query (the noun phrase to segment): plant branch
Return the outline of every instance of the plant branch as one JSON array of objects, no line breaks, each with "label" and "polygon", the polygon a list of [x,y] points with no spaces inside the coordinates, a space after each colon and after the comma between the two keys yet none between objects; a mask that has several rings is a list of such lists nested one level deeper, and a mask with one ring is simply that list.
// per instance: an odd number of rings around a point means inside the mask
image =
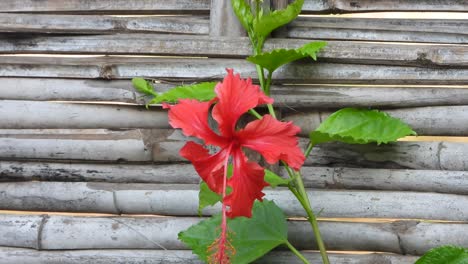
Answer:
[{"label": "plant branch", "polygon": [[310,262],[296,249],[293,245],[288,242],[290,241],[286,241],[285,243],[288,247],[302,262],[306,264],[310,264]]}]

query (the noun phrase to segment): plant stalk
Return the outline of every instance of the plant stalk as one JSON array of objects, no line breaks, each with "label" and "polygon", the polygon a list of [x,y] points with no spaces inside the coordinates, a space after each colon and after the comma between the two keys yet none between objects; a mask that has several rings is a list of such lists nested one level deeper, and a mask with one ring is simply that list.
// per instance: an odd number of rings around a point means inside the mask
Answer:
[{"label": "plant stalk", "polygon": [[310,264],[310,262],[296,249],[293,245],[288,242],[290,241],[286,241],[286,244],[291,251],[305,264]]},{"label": "plant stalk", "polygon": [[305,189],[302,178],[301,174],[295,176],[296,189],[302,200],[301,204],[306,212],[308,217],[308,220],[313,230],[320,252],[322,258],[323,264],[330,264],[330,262],[326,250],[318,225],[317,219],[311,208],[310,201],[306,192]]}]

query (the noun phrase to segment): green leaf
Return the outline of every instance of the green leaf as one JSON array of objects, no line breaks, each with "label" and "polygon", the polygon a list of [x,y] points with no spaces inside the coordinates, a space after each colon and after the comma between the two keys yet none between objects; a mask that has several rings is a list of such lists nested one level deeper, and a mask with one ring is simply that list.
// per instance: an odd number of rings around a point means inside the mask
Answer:
[{"label": "green leaf", "polygon": [[272,188],[275,188],[280,185],[288,185],[290,181],[291,180],[285,179],[283,178],[273,172],[269,170],[265,169],[265,174],[264,178],[265,182],[269,183]]},{"label": "green leaf", "polygon": [[276,10],[267,14],[260,13],[261,15],[253,19],[253,29],[256,35],[260,38],[265,39],[271,32],[277,28],[286,24],[295,19],[301,12],[304,0],[297,0],[292,3],[288,5],[285,9],[280,10]]},{"label": "green leaf", "polygon": [[140,92],[141,93],[149,95],[156,96],[158,95],[154,90],[153,86],[152,86],[151,82],[144,80],[146,79],[140,78],[133,78],[132,81],[132,83],[136,90]]},{"label": "green leaf", "polygon": [[314,131],[310,133],[310,139],[313,145],[331,141],[339,141],[351,144],[365,144],[375,142],[378,144],[391,142],[408,135],[416,135],[416,133],[407,125],[400,120],[392,117],[386,113],[375,110],[344,108],[334,113],[329,117]]},{"label": "green leaf", "polygon": [[198,213],[200,217],[202,215],[202,211],[205,207],[214,205],[222,200],[222,196],[212,191],[204,181],[203,180],[200,184],[199,198],[199,202]]},{"label": "green leaf", "polygon": [[176,103],[180,99],[195,99],[201,101],[208,101],[212,99],[216,96],[214,91],[215,85],[216,87],[217,82],[203,82],[198,84],[190,85],[185,85],[176,87],[169,90],[159,95],[149,102],[149,104],[155,104],[165,102],[172,103]]},{"label": "green leaf", "polygon": [[[277,246],[287,242],[287,224],[284,213],[273,201],[264,200],[263,202],[255,201],[253,208],[253,214],[251,218],[239,217],[228,221],[232,245],[234,246],[236,253],[231,260],[233,264],[240,264],[249,263],[262,256]],[[191,227],[188,229],[179,233],[179,239],[189,246],[203,261],[207,261],[207,249],[220,234],[221,215],[217,215],[211,218]]]},{"label": "green leaf", "polygon": [[443,246],[436,248],[432,249],[429,251],[419,259],[417,260],[415,264],[468,264],[468,250],[460,247],[450,246]]},{"label": "green leaf", "polygon": [[270,52],[248,57],[247,60],[253,63],[261,66],[267,69],[271,73],[281,66],[286,64],[309,56],[316,61],[316,53],[326,46],[327,42],[311,42],[299,48],[295,49],[277,49]]},{"label": "green leaf", "polygon": [[238,19],[246,31],[250,31],[252,26],[253,20],[254,19],[249,4],[246,3],[245,0],[231,0],[231,2],[234,12],[236,15]]}]

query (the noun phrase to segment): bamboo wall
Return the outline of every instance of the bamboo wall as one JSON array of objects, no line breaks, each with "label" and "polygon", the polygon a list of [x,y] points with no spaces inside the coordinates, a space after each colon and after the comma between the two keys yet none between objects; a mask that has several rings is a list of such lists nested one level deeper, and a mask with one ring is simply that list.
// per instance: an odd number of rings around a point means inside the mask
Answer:
[{"label": "bamboo wall", "polygon": [[[229,4],[213,0],[130,1],[126,0],[20,1],[2,0],[0,7],[0,210],[0,263],[200,263],[177,238],[178,232],[199,221],[197,215],[199,178],[191,166],[177,154],[187,139],[168,126],[166,112],[156,106],[146,111],[143,98],[132,88],[130,79],[137,76],[155,79],[157,90],[162,91],[179,84],[222,79],[228,66],[245,77],[256,75],[254,67],[243,59],[250,51],[249,43],[229,9]],[[422,136],[468,137],[468,19],[392,19],[315,16],[319,14],[389,11],[468,12],[468,2],[461,0],[388,1],[352,0],[305,0],[303,16],[277,32],[265,45],[266,49],[299,46],[311,40],[326,39],[329,44],[319,56],[319,62],[302,61],[282,68],[276,72],[272,95],[283,119],[295,121],[303,130],[301,144],[306,146],[306,134],[337,108],[352,106],[383,109],[407,122]],[[383,146],[364,145],[325,144],[314,150],[302,169],[315,211],[322,211],[320,225],[327,248],[336,252],[331,255],[331,263],[412,263],[427,250],[438,245],[451,244],[468,247],[468,143],[426,140],[422,137]],[[286,189],[266,190],[266,198],[275,200],[293,220],[288,222],[292,244],[303,250],[317,249],[312,234],[299,205]],[[280,250],[269,254],[257,263],[297,263],[294,255]],[[320,263],[319,254],[311,251],[305,253],[313,263]],[[204,215],[215,213],[219,207],[205,208]],[[285,0],[271,2],[272,7],[283,7]]]}]

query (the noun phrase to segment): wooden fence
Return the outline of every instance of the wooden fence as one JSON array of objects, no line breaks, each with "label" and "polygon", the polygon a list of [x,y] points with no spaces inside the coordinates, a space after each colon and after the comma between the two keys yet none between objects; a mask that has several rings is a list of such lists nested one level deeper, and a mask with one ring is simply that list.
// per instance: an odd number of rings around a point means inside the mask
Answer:
[{"label": "wooden fence", "polygon": [[[255,68],[243,59],[250,54],[249,42],[231,12],[227,1],[191,0],[151,1],[82,0],[64,1],[3,0],[0,6],[0,210],[0,263],[200,263],[177,238],[178,232],[201,220],[196,216],[198,204],[197,187],[199,179],[191,165],[177,154],[187,138],[168,126],[166,112],[155,107],[145,110],[144,101],[134,90],[129,79],[139,76],[155,79],[158,91],[164,91],[178,84],[221,79],[227,66],[244,76],[255,76]],[[319,14],[388,11],[468,12],[468,2],[461,0],[381,1],[359,0],[305,0],[302,17],[277,32],[266,44],[266,49],[299,46],[313,39],[325,39],[330,44],[320,54],[318,63],[304,61],[286,66],[277,71],[272,93],[283,119],[292,120],[302,127],[304,136],[335,109],[348,106],[384,109],[408,123],[422,136],[468,136],[468,19],[392,19],[315,16]],[[320,226],[333,263],[411,263],[430,248],[446,244],[468,247],[468,143],[414,139],[384,146],[328,144],[318,147],[307,160],[303,172],[314,209],[321,212]],[[266,190],[266,197],[275,201],[293,220],[289,221],[289,233],[292,243],[302,250],[317,249],[308,223],[296,217],[304,216],[300,206],[286,189]],[[298,263],[292,254],[278,249],[257,263]],[[312,263],[320,263],[320,256],[314,251],[304,251]],[[287,1],[280,0],[269,3],[276,8],[284,6]],[[204,215],[216,213],[217,206],[204,209]]]}]

